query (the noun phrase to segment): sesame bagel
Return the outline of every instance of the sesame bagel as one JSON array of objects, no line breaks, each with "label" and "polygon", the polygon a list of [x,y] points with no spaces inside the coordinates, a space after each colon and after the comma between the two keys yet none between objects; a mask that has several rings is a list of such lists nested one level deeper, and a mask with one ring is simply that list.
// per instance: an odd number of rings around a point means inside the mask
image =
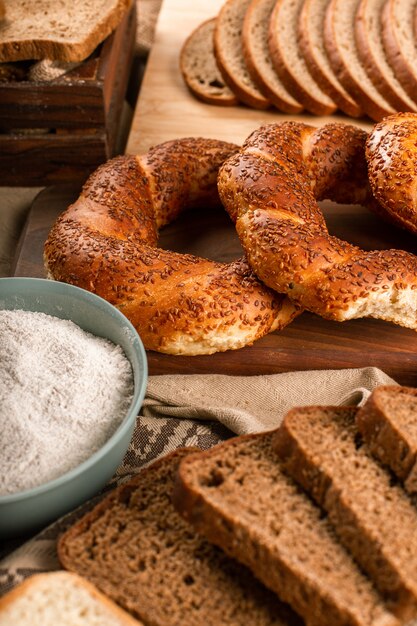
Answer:
[{"label": "sesame bagel", "polygon": [[[239,152],[229,158],[220,168],[218,185],[221,199],[233,220],[250,265],[265,284],[279,292],[287,294],[296,304],[327,319],[340,321],[362,317],[380,318],[417,330],[417,257],[402,250],[365,251],[329,234],[317,200],[330,199],[337,202],[361,204],[382,214],[384,210],[373,197],[369,184],[365,152],[367,133],[357,127],[335,123],[316,128],[295,121],[263,126],[251,134]],[[394,116],[388,123],[395,129]],[[406,179],[411,188],[414,181]],[[376,140],[371,137],[369,146]],[[399,177],[402,184],[407,182]]]},{"label": "sesame bagel", "polygon": [[216,184],[218,169],[221,163],[237,150],[237,146],[216,140],[189,138],[159,144],[143,156],[121,156],[109,161],[94,172],[84,186],[80,196],[58,219],[49,233],[44,250],[45,265],[50,278],[70,283],[96,293],[118,307],[136,327],[147,349],[173,354],[195,355],[240,348],[270,332],[283,327],[297,314],[297,308],[287,298],[271,291],[256,278],[244,258],[228,264],[177,253],[157,247],[158,229],[172,220],[184,209],[199,206],[208,209],[219,202]]}]

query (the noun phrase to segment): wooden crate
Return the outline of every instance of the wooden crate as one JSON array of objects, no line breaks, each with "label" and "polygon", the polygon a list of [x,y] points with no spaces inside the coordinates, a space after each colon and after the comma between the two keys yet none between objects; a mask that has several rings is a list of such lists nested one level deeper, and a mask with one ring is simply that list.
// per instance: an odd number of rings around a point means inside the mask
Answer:
[{"label": "wooden crate", "polygon": [[135,2],[132,10],[126,15],[118,27],[96,50],[87,60],[73,70],[55,80],[44,82],[21,81],[0,83],[0,186],[35,186],[61,182],[83,181],[98,165],[116,154],[122,110],[133,60],[136,26]]}]

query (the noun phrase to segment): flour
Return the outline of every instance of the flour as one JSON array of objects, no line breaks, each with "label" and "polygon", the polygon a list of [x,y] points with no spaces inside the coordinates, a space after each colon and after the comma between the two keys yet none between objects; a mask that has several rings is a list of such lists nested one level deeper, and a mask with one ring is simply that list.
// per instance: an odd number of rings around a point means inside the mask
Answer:
[{"label": "flour", "polygon": [[2,310],[0,314],[0,495],[10,494],[31,488],[58,477],[88,458],[105,443],[118,427],[127,412],[133,393],[133,376],[130,363],[119,346],[85,332],[72,322],[41,313]]}]

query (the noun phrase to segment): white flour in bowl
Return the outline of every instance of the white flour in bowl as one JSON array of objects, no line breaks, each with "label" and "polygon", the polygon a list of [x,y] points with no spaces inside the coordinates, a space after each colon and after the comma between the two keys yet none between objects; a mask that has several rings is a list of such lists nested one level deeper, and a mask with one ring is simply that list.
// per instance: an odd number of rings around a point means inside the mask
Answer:
[{"label": "white flour in bowl", "polygon": [[0,495],[11,494],[34,487],[58,477],[88,458],[105,443],[115,431],[125,416],[131,401],[133,392],[133,375],[131,365],[120,346],[86,332],[72,322],[41,313],[1,310],[0,315]]}]

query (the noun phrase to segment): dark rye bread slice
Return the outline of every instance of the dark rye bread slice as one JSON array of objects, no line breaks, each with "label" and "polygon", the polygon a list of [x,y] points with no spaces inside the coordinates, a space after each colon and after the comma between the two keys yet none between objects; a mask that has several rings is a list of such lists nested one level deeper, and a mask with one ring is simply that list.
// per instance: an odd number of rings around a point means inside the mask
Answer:
[{"label": "dark rye bread slice", "polygon": [[395,108],[390,104],[383,94],[378,91],[368,75],[359,57],[355,34],[355,21],[359,0],[330,0],[326,13],[324,29],[324,40],[327,53],[338,79],[355,100],[359,103],[364,111],[371,119],[378,121],[384,117],[395,112]]},{"label": "dark rye bread slice", "polygon": [[298,31],[300,50],[311,74],[321,88],[334,100],[340,110],[352,117],[359,117],[364,114],[360,106],[344,88],[338,79],[329,60],[324,44],[323,35],[325,14],[329,0],[305,0],[302,6],[299,18]]},{"label": "dark rye bread slice", "polygon": [[312,76],[302,55],[298,41],[298,25],[301,8],[304,0],[277,0],[270,19],[268,41],[271,58],[274,66],[283,83],[291,94],[311,113],[318,115],[328,115],[334,113],[337,107],[335,103],[331,98],[317,83]]},{"label": "dark rye bread slice", "polygon": [[245,14],[251,0],[227,0],[222,7],[217,16],[214,34],[214,52],[217,63],[224,80],[231,90],[235,93],[239,100],[248,106],[259,109],[266,109],[272,104],[261,91],[253,79],[249,71],[244,57],[242,43],[242,33]]},{"label": "dark rye bread slice", "polygon": [[245,60],[249,71],[254,81],[275,107],[282,112],[295,114],[303,111],[303,106],[287,91],[273,66],[269,52],[268,39],[268,26],[271,14],[276,0],[252,0],[249,5],[244,18],[242,33],[242,44]]},{"label": "dark rye bread slice", "polygon": [[372,453],[383,463],[388,466],[403,483],[407,491],[411,493],[417,493],[417,389],[413,388],[394,385],[376,387],[364,405],[358,411],[356,418],[357,426]]},{"label": "dark rye bread slice", "polygon": [[399,623],[392,614],[388,613],[379,596],[367,578],[362,574],[349,555],[335,538],[334,532],[320,510],[284,473],[278,457],[272,448],[273,433],[267,433],[236,437],[205,452],[188,456],[181,463],[174,495],[174,505],[202,534],[253,570],[257,577],[302,615],[309,626],[387,626]]},{"label": "dark rye bread slice", "polygon": [[180,461],[194,449],[179,449],[148,467],[131,480],[117,489],[65,533],[59,540],[58,555],[64,567],[83,576],[94,584],[110,598],[148,626],[245,626],[252,623],[261,626],[302,626],[299,618],[273,594],[259,583],[248,570],[197,535],[171,505],[171,495],[174,478]]},{"label": "dark rye bread slice", "polygon": [[377,89],[397,111],[417,111],[417,106],[415,100],[417,93],[412,100],[397,79],[393,70],[386,57],[381,34],[381,16],[386,0],[360,0],[355,21],[355,32],[358,55],[369,77]]},{"label": "dark rye bread slice", "polygon": [[376,461],[363,443],[355,423],[356,409],[343,407],[309,407],[290,410],[274,437],[274,448],[281,456],[286,469],[290,474],[317,502],[327,513],[341,541],[380,590],[391,611],[404,620],[417,616],[417,552],[414,547],[417,536],[417,512],[401,487],[392,484],[391,475]]},{"label": "dark rye bread slice", "polygon": [[180,51],[180,69],[186,85],[194,96],[206,103],[225,106],[235,106],[239,104],[238,99],[225,83],[218,67],[214,56],[213,41],[215,18],[211,18],[199,25],[185,40]]},{"label": "dark rye bread slice", "polygon": [[417,6],[417,0],[387,0],[382,12],[382,37],[385,50],[388,61],[392,67],[398,80],[402,85],[404,89],[412,99],[416,99],[417,87],[417,53],[415,33],[414,27],[415,23],[415,13]]}]

